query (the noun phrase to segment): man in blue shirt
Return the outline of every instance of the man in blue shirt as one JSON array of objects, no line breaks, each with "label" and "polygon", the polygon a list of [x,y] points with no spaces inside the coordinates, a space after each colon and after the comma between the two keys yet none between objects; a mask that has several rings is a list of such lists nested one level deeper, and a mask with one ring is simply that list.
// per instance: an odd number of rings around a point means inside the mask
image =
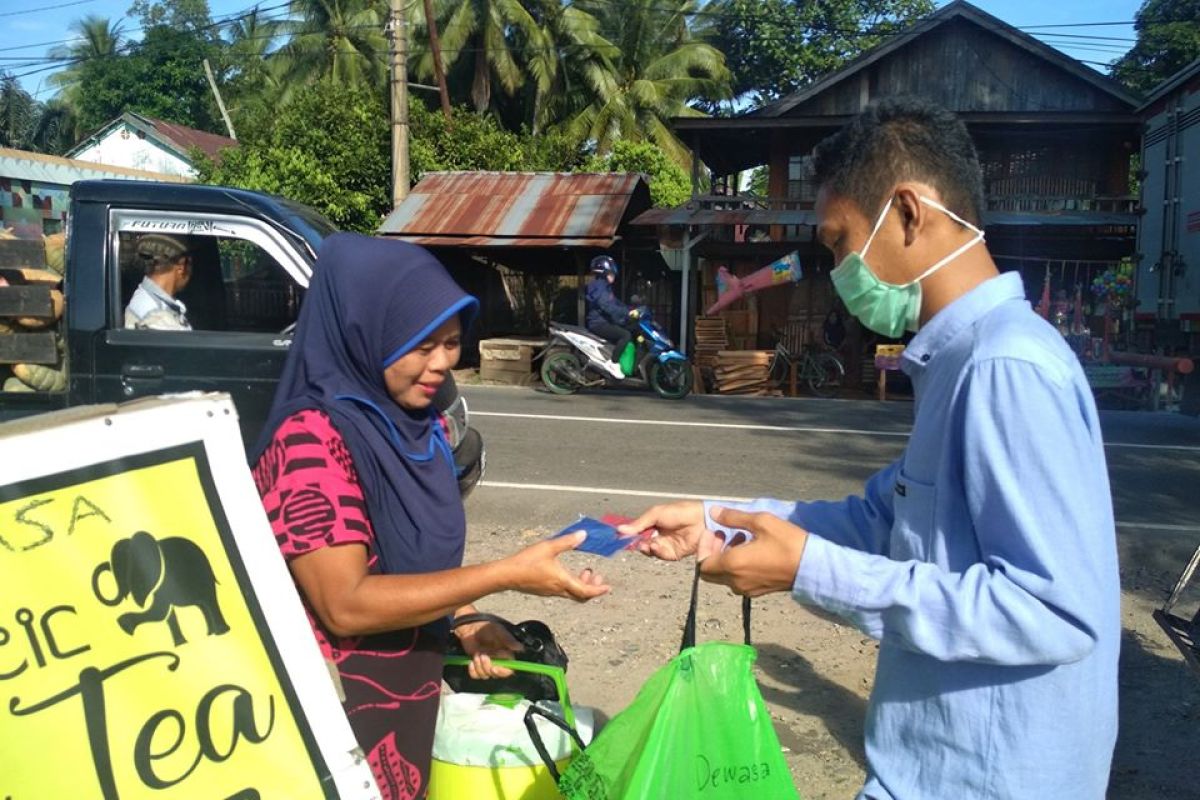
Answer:
[{"label": "man in blue shirt", "polygon": [[[920,100],[890,100],[871,107],[815,151],[818,234],[838,265],[831,278],[850,312],[883,336],[916,331],[901,364],[915,386],[915,421],[905,453],[866,482],[864,495],[837,502],[758,501],[736,507],[684,502],[654,507],[624,530],[659,530],[642,551],[667,560],[697,554],[702,575],[749,597],[788,590],[799,601],[840,615],[881,642],[876,677],[866,720],[867,779],[859,798],[908,800],[983,798],[1104,798],[1117,728],[1117,669],[1120,633],[1119,586],[1113,514],[1099,420],[1081,366],[1055,330],[1031,310],[1019,274],[1000,274],[981,240],[982,182],[976,153],[964,126],[952,114]],[[725,547],[735,530],[749,533],[749,543]]]},{"label": "man in blue shirt", "polygon": [[124,324],[126,328],[165,330],[192,330],[186,315],[187,308],[177,297],[188,285],[192,277],[193,263],[188,244],[180,238],[164,234],[144,234],[138,240],[136,256],[143,268],[145,276],[131,297],[124,314]]}]

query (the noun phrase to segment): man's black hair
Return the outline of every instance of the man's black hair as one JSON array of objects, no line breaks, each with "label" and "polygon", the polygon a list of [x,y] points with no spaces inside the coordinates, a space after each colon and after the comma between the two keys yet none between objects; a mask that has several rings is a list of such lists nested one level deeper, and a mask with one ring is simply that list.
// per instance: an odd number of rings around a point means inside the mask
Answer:
[{"label": "man's black hair", "polygon": [[981,225],[984,202],[981,171],[976,150],[964,124],[954,114],[931,102],[916,97],[896,97],[873,103],[838,132],[817,145],[813,158],[814,178],[817,184],[851,200],[865,216],[873,220],[888,199],[887,194],[898,182],[921,181],[937,189],[946,207],[973,224]]}]

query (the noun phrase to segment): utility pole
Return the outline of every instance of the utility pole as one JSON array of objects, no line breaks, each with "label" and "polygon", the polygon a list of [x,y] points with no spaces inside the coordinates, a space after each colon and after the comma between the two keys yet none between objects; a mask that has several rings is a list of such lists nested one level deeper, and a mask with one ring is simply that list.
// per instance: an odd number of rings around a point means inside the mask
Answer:
[{"label": "utility pole", "polygon": [[237,137],[217,85],[208,59],[204,59],[203,64],[207,79],[215,97],[218,107],[228,131],[230,138],[236,141]]},{"label": "utility pole", "polygon": [[389,27],[391,38],[391,95],[393,207],[397,207],[407,196],[410,188],[409,153],[409,130],[407,64],[407,22],[402,0],[390,0],[391,19]]},{"label": "utility pole", "polygon": [[424,0],[424,10],[433,60],[433,64],[438,86],[443,114],[448,125],[452,123],[452,115],[442,59],[437,24],[433,9],[432,0]]}]

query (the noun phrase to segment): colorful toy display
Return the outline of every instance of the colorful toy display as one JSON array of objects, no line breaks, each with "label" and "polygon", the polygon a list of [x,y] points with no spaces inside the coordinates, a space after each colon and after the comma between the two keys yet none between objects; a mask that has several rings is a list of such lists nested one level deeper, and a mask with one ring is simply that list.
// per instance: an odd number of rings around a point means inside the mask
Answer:
[{"label": "colorful toy display", "polygon": [[796,282],[802,278],[802,270],[798,252],[794,251],[747,276],[740,278],[732,274],[723,266],[719,268],[717,276],[718,300],[706,310],[706,315],[711,316],[747,295],[764,289]]},{"label": "colorful toy display", "polygon": [[1093,280],[1091,290],[1097,301],[1106,305],[1115,311],[1127,306],[1131,303],[1133,296],[1133,267],[1131,262],[1123,261],[1118,265],[1108,269]]}]

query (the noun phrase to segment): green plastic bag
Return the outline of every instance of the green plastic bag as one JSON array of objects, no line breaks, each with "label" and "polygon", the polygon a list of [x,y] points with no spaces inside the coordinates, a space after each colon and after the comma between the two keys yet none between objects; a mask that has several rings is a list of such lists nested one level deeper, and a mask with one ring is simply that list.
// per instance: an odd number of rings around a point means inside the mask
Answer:
[{"label": "green plastic bag", "polygon": [[[696,590],[694,586],[682,652],[648,679],[632,703],[602,729],[593,742],[573,759],[558,781],[565,800],[650,800],[700,798],[704,800],[796,800],[798,796],[770,719],[751,669],[757,654],[751,646],[720,642],[694,645]],[[749,638],[749,601],[742,607],[747,643]]]},{"label": "green plastic bag", "polygon": [[628,377],[633,374],[635,365],[635,347],[631,341],[625,347],[619,357],[619,365],[624,375]]}]

